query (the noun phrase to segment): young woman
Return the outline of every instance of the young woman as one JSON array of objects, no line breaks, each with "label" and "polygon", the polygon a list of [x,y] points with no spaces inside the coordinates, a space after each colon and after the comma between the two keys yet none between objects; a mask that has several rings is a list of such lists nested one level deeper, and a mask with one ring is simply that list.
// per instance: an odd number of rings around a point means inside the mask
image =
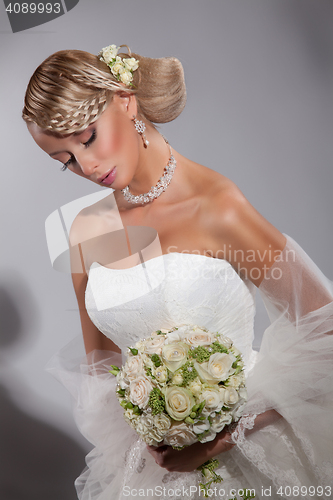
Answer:
[{"label": "young woman", "polygon": [[[332,285],[291,238],[282,234],[258,213],[229,179],[184,157],[172,148],[153,124],[173,121],[185,107],[186,93],[182,66],[176,58],[153,59],[121,52],[113,45],[102,50],[98,57],[82,51],[60,51],[50,56],[36,70],[27,87],[23,117],[34,140],[51,157],[61,162],[62,167],[101,186],[112,188],[109,195],[79,213],[72,226],[70,237],[73,282],[79,306],[87,359],[81,366],[77,418],[81,430],[96,447],[87,457],[87,468],[76,482],[80,499],[117,499],[133,496],[152,498],[200,498],[200,474],[195,469],[211,457],[219,457],[219,471],[224,480],[211,495],[217,498],[231,498],[241,488],[255,491],[256,498],[287,498],[293,495],[330,497],[333,473],[330,423],[332,416]],[[171,328],[181,324],[195,324],[228,335],[242,353],[246,368],[248,400],[243,416],[236,427],[225,427],[212,442],[192,444],[180,451],[168,446],[146,447],[124,421],[115,394],[115,380],[108,372],[110,363],[121,365],[120,353],[140,339],[161,328]],[[273,324],[265,332],[259,356],[252,350],[255,285],[262,292]]]}]

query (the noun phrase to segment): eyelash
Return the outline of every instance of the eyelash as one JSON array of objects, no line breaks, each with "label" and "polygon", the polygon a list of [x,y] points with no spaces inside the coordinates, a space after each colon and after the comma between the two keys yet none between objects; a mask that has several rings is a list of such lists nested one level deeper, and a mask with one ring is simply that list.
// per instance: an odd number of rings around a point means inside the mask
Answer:
[{"label": "eyelash", "polygon": [[60,170],[63,171],[67,170],[67,169],[70,163],[71,164],[73,162],[73,158],[75,157],[71,156],[69,160],[60,167]]},{"label": "eyelash", "polygon": [[[96,130],[94,129],[91,136],[90,137],[87,142],[83,143],[86,149],[87,148],[93,143],[96,137]],[[60,167],[60,170],[63,171],[67,170],[68,166],[75,161],[75,158],[72,154],[71,156],[67,162],[62,165],[62,167]]]}]

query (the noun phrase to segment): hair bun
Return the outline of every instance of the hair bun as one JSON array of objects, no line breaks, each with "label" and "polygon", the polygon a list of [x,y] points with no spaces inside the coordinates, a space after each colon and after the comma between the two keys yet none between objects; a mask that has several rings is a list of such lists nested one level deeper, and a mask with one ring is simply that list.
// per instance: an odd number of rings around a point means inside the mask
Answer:
[{"label": "hair bun", "polygon": [[186,103],[186,90],[183,67],[179,60],[173,57],[157,58],[147,58],[133,53],[132,56],[139,60],[139,70],[135,72],[133,82],[137,89],[136,95],[141,112],[150,121],[156,123],[167,123],[177,118],[184,108]]}]

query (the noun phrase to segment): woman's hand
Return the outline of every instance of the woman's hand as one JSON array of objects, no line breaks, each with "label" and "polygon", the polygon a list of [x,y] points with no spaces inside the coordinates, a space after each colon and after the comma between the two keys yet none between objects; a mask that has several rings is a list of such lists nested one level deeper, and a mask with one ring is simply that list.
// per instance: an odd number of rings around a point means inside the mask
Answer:
[{"label": "woman's hand", "polygon": [[[208,460],[215,457],[221,453],[228,451],[234,447],[235,443],[232,441],[231,434],[227,427],[218,434],[214,440],[206,443],[202,443],[198,442],[181,450],[176,450],[169,446],[163,446],[157,447],[151,446],[147,446],[148,451],[153,457],[156,463],[161,467],[169,471],[184,472],[191,472]],[[274,410],[269,410],[259,415],[255,418],[255,423],[252,429],[245,429],[245,436],[257,431],[268,425],[272,424],[276,421],[282,418],[280,414]]]},{"label": "woman's hand", "polygon": [[221,431],[212,442],[202,443],[198,442],[181,450],[176,450],[169,446],[161,446],[157,447],[151,446],[147,446],[148,451],[153,457],[156,463],[161,467],[169,471],[184,472],[191,472],[208,460],[223,452],[228,451],[235,445],[231,442],[230,434],[225,430]]}]

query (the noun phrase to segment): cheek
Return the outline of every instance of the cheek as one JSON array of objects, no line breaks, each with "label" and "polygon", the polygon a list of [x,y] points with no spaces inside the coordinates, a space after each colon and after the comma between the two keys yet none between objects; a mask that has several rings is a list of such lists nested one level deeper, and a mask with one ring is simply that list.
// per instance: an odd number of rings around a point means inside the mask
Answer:
[{"label": "cheek", "polygon": [[101,160],[113,159],[117,163],[123,159],[135,158],[138,153],[138,143],[136,131],[130,120],[117,120],[117,126],[107,128],[103,130],[97,145],[98,154]]},{"label": "cheek", "polygon": [[106,159],[111,158],[118,155],[121,148],[121,142],[122,140],[118,130],[116,129],[105,130],[102,140],[100,143],[98,151],[102,159]]}]

